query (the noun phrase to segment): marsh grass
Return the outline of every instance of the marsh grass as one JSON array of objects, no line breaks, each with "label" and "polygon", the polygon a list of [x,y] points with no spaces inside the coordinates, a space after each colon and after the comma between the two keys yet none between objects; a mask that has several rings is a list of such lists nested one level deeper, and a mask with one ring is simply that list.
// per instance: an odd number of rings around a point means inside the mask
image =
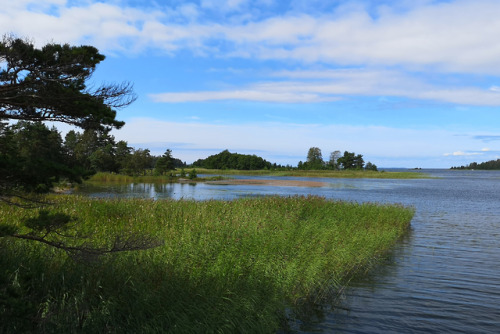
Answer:
[{"label": "marsh grass", "polygon": [[[225,179],[223,177],[219,176],[208,177],[202,178],[197,177],[193,179],[183,178],[180,177],[180,171],[173,171],[171,175],[154,175],[132,176],[122,174],[118,174],[105,172],[100,172],[95,174],[88,180],[85,182],[96,183],[162,183],[185,182],[195,182],[212,181]],[[190,170],[187,171],[189,174]]]},{"label": "marsh grass", "polygon": [[110,173],[106,172],[98,172],[91,177],[87,182],[110,183],[166,183],[173,182],[177,179],[175,177],[168,175],[151,175],[135,176],[131,176],[123,174]]},{"label": "marsh grass", "polygon": [[267,176],[274,176],[281,177],[285,176],[300,177],[310,177],[333,178],[366,178],[389,179],[413,179],[430,178],[426,173],[416,172],[411,171],[405,172],[378,171],[360,170],[289,170],[285,171],[275,170],[221,170],[197,168],[198,174],[233,175]]},{"label": "marsh grass", "polygon": [[[83,237],[68,242],[101,245],[111,242],[113,236],[124,234],[147,235],[164,240],[164,245],[153,249],[100,257],[99,261],[88,262],[74,261],[63,252],[43,245],[10,238],[0,238],[0,332],[50,332],[85,333],[90,332],[133,333],[273,333],[286,323],[285,310],[291,309],[305,299],[318,300],[324,294],[341,288],[352,273],[364,268],[389,249],[408,229],[414,209],[393,205],[360,204],[332,201],[317,197],[269,197],[228,201],[156,201],[135,199],[119,200],[105,200],[71,196],[54,196],[47,199],[58,204],[51,209],[78,218],[72,231]],[[34,217],[38,212],[0,204],[0,223],[21,226],[24,219]]]}]

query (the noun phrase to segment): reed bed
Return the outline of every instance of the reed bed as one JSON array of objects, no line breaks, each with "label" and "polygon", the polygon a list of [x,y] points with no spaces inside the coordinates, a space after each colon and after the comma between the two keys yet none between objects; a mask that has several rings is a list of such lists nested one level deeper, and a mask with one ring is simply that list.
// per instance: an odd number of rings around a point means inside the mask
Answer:
[{"label": "reed bed", "polygon": [[112,183],[167,183],[176,181],[176,178],[174,176],[166,175],[146,175],[132,176],[123,174],[119,174],[106,172],[98,172],[91,177],[87,182]]},{"label": "reed bed", "polygon": [[282,177],[286,176],[299,177],[309,177],[332,178],[365,178],[388,179],[416,179],[429,178],[428,174],[420,172],[408,171],[397,172],[387,171],[353,170],[221,170],[197,168],[198,174],[219,175],[239,175],[262,176],[271,176]]},{"label": "reed bed", "polygon": [[[77,235],[81,238],[62,238],[75,245],[90,244],[97,246],[109,244],[117,235],[131,235],[161,239],[164,245],[151,249],[102,256],[92,261],[74,260],[62,251],[42,244],[8,237],[0,238],[0,332],[119,333],[274,333],[280,328],[286,327],[288,311],[303,299],[321,299],[325,293],[340,289],[354,272],[364,268],[389,249],[407,231],[414,212],[412,208],[393,205],[362,204],[326,200],[318,197],[266,197],[231,201],[149,200],[132,199],[122,200],[106,200],[60,195],[46,198],[56,204],[50,210],[77,218],[65,235]],[[23,220],[36,216],[39,209],[25,209],[0,203],[0,223],[21,228]]]},{"label": "reed bed", "polygon": [[[199,182],[219,180],[224,178],[220,176],[207,177],[201,178],[197,177],[193,179],[190,179],[186,177],[182,178],[179,176],[181,171],[172,171],[172,175],[147,175],[131,176],[123,174],[119,174],[106,172],[99,172],[95,174],[88,180],[85,182],[94,183],[154,183],[159,184],[163,183],[186,182]],[[188,174],[193,170],[191,169],[186,172]]]}]

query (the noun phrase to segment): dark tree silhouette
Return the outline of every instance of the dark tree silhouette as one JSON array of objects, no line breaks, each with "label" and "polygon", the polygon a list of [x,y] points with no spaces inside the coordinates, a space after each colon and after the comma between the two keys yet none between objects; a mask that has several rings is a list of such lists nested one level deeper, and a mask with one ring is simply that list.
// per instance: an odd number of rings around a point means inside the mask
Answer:
[{"label": "dark tree silhouette", "polygon": [[5,35],[0,43],[0,119],[8,119],[32,121],[58,121],[86,128],[113,127],[118,128],[123,126],[123,122],[116,120],[116,109],[127,106],[133,102],[136,98],[132,90],[132,85],[128,83],[105,85],[95,88],[89,88],[86,84],[95,70],[97,64],[104,60],[105,56],[99,53],[97,49],[91,46],[75,46],[55,44],[48,44],[38,49],[28,40]]}]

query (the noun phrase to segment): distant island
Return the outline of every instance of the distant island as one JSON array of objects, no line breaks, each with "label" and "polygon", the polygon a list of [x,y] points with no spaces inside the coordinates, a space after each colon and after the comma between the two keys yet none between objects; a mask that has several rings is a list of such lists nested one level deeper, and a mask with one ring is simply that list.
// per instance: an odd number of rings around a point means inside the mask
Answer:
[{"label": "distant island", "polygon": [[451,169],[459,169],[476,170],[474,169],[481,170],[500,170],[500,159],[496,159],[498,160],[492,160],[485,162],[480,163],[474,162],[470,163],[469,165],[457,167],[451,167]]}]

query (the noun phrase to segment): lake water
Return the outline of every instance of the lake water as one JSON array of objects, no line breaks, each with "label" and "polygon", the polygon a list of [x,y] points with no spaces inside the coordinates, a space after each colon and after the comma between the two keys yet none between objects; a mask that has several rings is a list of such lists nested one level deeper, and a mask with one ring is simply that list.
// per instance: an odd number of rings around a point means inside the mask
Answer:
[{"label": "lake water", "polygon": [[295,180],[309,180],[326,182],[321,188],[283,187],[256,185],[170,184],[162,185],[141,184],[112,187],[83,189],[89,196],[104,197],[132,197],[188,199],[204,200],[209,199],[233,199],[241,197],[279,194],[284,196],[313,194],[328,198],[362,202],[399,203],[415,207],[416,212],[409,235],[397,245],[391,255],[364,278],[353,280],[343,296],[340,307],[320,309],[308,322],[295,324],[297,332],[304,333],[500,333],[500,171],[474,171],[422,170],[438,178],[413,180],[289,178]]}]

